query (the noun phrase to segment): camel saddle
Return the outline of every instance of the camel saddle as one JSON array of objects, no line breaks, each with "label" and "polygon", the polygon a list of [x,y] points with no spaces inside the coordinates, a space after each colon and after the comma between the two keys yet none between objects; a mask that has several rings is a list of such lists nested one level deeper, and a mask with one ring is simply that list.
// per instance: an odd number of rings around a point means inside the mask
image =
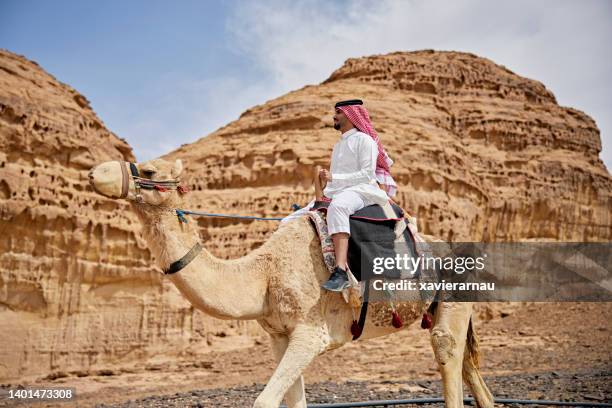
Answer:
[{"label": "camel saddle", "polygon": [[[405,257],[416,257],[429,252],[424,240],[418,234],[415,225],[404,216],[404,211],[398,206],[389,202],[385,206],[373,205],[365,207],[351,216],[349,221],[351,233],[349,240],[348,261],[351,274],[360,284],[361,299],[357,300],[355,294],[343,293],[346,301],[354,307],[360,307],[359,320],[354,319],[350,329],[354,340],[360,338],[365,324],[370,296],[370,289],[372,278],[377,277],[385,280],[408,279],[417,281],[437,278],[435,271],[425,270],[409,271],[396,269],[396,264],[391,268],[383,268],[382,274],[374,274],[374,259],[378,257],[386,258]],[[324,261],[330,273],[334,270],[335,262],[333,243],[327,229],[326,212],[331,200],[325,198],[317,201],[308,213],[309,218],[313,224],[320,240]],[[382,295],[386,301],[391,301],[392,314],[391,321],[394,327],[398,328],[404,325],[392,306],[393,294]],[[423,314],[421,328],[430,328],[435,302],[430,304],[431,312]],[[433,299],[434,294],[418,291],[416,296],[428,303]],[[375,300],[381,300],[379,294]],[[415,294],[409,294],[412,298]]]},{"label": "camel saddle", "polygon": [[[404,211],[397,205],[389,202],[385,206],[373,205],[367,206],[353,214],[350,218],[350,231],[348,257],[349,268],[358,281],[366,281],[373,278],[383,276],[388,279],[413,278],[418,278],[418,271],[413,275],[406,275],[406,271],[399,270],[394,268],[384,270],[382,275],[373,274],[375,258],[396,258],[396,256],[404,257],[405,253],[409,257],[418,257],[418,252],[413,229],[409,228],[404,216]],[[325,199],[316,201],[311,211],[316,211],[325,216],[331,200]],[[326,229],[321,228],[315,224],[318,234],[327,233]],[[322,245],[324,253],[326,248]]]}]

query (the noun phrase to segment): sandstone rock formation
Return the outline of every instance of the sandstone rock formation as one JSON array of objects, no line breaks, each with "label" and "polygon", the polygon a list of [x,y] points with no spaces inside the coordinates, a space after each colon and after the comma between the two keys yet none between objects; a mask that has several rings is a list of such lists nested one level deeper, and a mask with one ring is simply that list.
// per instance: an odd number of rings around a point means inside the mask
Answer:
[{"label": "sandstone rock formation", "polygon": [[[332,105],[336,100],[360,97],[365,100],[381,138],[395,162],[392,170],[400,186],[399,202],[418,218],[420,228],[427,233],[454,240],[610,240],[612,236],[612,179],[598,156],[601,146],[597,124],[583,112],[558,106],[552,94],[539,82],[525,79],[488,60],[464,53],[419,51],[349,60],[322,84],[301,89],[245,111],[240,118],[203,139],[172,152],[167,157],[185,159],[190,182],[189,209],[251,215],[278,216],[288,214],[292,203],[304,204],[312,198],[311,175],[313,164],[327,165],[331,150],[338,136],[331,126]],[[172,287],[159,277],[150,254],[139,235],[140,226],[126,204],[118,205],[88,190],[86,172],[95,163],[112,159],[134,159],[130,147],[106,129],[84,97],[24,58],[0,51],[0,379],[63,371],[70,373],[111,367],[156,356],[184,356],[216,346],[214,333],[254,334],[256,325],[215,320],[193,310]],[[276,227],[276,222],[258,222],[198,217],[207,248],[220,257],[237,257],[260,245]]]},{"label": "sandstone rock formation", "polygon": [[[418,218],[421,231],[449,240],[530,240],[609,241],[612,237],[612,179],[598,155],[601,149],[599,131],[594,121],[583,112],[558,105],[553,94],[539,82],[521,77],[489,60],[467,53],[420,51],[350,59],[321,85],[308,86],[248,110],[237,120],[192,144],[182,146],[167,157],[185,159],[194,192],[190,198],[193,208],[232,213],[280,216],[288,213],[292,203],[306,204],[312,197],[310,182],[313,164],[327,165],[332,147],[338,137],[331,120],[333,103],[341,99],[362,98],[369,110],[375,126],[394,163],[392,171],[400,187],[397,201]],[[272,223],[250,223],[213,219],[198,219],[212,240],[212,249],[219,255],[236,256],[259,244],[276,225]]]},{"label": "sandstone rock formation", "polygon": [[111,159],[135,160],[129,145],[107,130],[81,94],[44,72],[37,64],[5,51],[0,51],[0,380],[59,371],[94,370],[162,352],[169,355],[186,351],[195,346],[205,349],[207,337],[228,328],[230,333],[247,332],[248,326],[219,322],[193,310],[180,296],[174,287],[163,282],[139,233],[141,226],[127,204],[119,205],[92,192],[88,186],[87,173],[94,164]]}]

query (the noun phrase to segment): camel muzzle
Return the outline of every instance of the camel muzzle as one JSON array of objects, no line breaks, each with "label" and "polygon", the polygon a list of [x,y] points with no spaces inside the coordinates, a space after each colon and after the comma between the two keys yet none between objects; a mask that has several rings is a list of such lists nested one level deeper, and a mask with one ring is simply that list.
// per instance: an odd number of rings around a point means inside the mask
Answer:
[{"label": "camel muzzle", "polygon": [[88,175],[90,184],[96,192],[107,197],[114,198],[126,198],[129,188],[129,180],[127,172],[124,162],[116,161],[111,161],[102,163],[91,169]]},{"label": "camel muzzle", "polygon": [[162,193],[172,190],[177,190],[180,194],[184,194],[189,190],[185,187],[180,185],[178,179],[160,180],[153,180],[141,177],[136,164],[130,162],[120,161],[113,161],[103,163],[93,168],[89,173],[89,182],[93,189],[100,194],[112,198],[127,198],[131,191],[137,202],[142,200],[141,189],[146,190],[155,190]]}]

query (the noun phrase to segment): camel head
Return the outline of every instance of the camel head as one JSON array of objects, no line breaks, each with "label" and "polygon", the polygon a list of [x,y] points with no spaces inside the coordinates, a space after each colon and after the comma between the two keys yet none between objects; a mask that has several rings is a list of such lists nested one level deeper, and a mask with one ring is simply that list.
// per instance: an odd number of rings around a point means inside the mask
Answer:
[{"label": "camel head", "polygon": [[141,163],[133,163],[121,161],[112,161],[101,163],[90,170],[89,175],[90,184],[96,192],[110,198],[120,199],[124,198],[139,203],[144,203],[159,206],[169,206],[178,201],[178,196],[186,192],[186,188],[180,184],[180,177],[183,168],[181,160],[177,160],[173,163],[162,159],[155,159]]}]

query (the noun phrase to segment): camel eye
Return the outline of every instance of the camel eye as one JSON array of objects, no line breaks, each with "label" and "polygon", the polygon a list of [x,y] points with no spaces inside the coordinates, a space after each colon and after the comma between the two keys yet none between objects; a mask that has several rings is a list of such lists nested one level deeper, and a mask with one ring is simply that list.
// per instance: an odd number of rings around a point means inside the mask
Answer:
[{"label": "camel eye", "polygon": [[156,172],[153,170],[148,170],[146,169],[142,171],[145,178],[150,178],[154,176]]}]

